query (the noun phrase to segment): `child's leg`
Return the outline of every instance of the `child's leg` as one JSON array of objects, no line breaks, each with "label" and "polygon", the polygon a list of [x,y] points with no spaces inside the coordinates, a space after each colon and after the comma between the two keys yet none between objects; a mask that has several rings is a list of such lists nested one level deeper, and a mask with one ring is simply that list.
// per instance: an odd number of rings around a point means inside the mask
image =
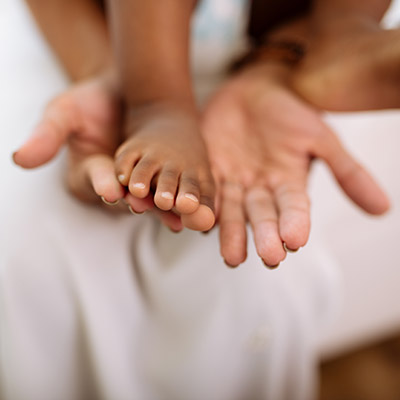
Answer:
[{"label": "child's leg", "polygon": [[213,207],[214,195],[214,186],[206,150],[198,126],[198,117],[192,91],[188,56],[190,19],[196,1],[180,3],[175,1],[149,1],[131,0],[126,2],[110,2],[111,24],[121,79],[121,90],[127,105],[127,111],[125,127],[126,141],[116,153],[116,172],[121,183],[129,188],[133,195],[141,198],[146,197],[152,188],[155,192],[155,204],[163,210],[175,209],[184,216],[183,223],[192,229],[209,230],[214,223]]}]

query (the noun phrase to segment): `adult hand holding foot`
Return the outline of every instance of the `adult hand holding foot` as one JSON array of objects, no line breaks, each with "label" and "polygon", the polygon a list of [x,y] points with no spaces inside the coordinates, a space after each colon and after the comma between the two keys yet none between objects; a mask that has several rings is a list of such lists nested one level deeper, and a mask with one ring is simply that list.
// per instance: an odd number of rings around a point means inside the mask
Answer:
[{"label": "adult hand holding foot", "polygon": [[378,185],[362,166],[346,151],[335,134],[323,121],[319,111],[299,98],[290,87],[291,67],[275,61],[252,65],[231,78],[211,100],[204,112],[203,129],[213,170],[219,190],[219,214],[221,254],[228,265],[237,266],[246,259],[246,222],[249,221],[252,227],[257,252],[267,266],[277,266],[286,256],[284,245],[289,249],[295,250],[306,244],[310,229],[309,199],[306,191],[307,181],[312,161],[316,157],[326,162],[339,184],[346,193],[359,207],[372,214],[381,214],[390,207],[387,198]]},{"label": "adult hand holding foot", "polygon": [[[282,241],[290,249],[295,250],[306,243],[309,232],[309,202],[306,192],[307,177],[312,158],[319,157],[325,160],[348,195],[366,211],[378,214],[387,210],[388,201],[377,185],[343,148],[334,133],[324,124],[318,111],[300,99],[290,89],[288,84],[289,70],[285,65],[274,64],[250,67],[228,81],[210,101],[203,115],[203,127],[214,174],[219,184],[220,208],[219,216],[221,252],[227,263],[235,267],[246,259],[246,217],[251,222],[255,235],[256,246],[261,257],[267,265],[274,266],[284,259],[286,254]],[[101,197],[110,203],[123,198],[137,213],[152,209],[165,225],[176,231],[182,230],[182,223],[176,214],[159,210],[155,207],[151,196],[141,199],[125,193],[124,187],[116,179],[113,155],[118,145],[118,130],[120,123],[120,104],[110,80],[110,75],[102,75],[76,84],[50,103],[33,135],[14,156],[15,162],[25,168],[37,167],[52,159],[63,145],[69,143],[68,185],[75,196],[84,201],[98,202]]]},{"label": "adult hand holding foot", "polygon": [[[63,146],[68,145],[68,152],[67,185],[74,196],[83,201],[102,205],[110,210],[109,204],[115,203],[123,198],[132,211],[139,213],[151,209],[157,214],[164,224],[174,231],[182,230],[182,225],[178,216],[171,212],[164,212],[155,208],[151,196],[139,199],[126,192],[124,187],[118,182],[115,172],[114,155],[120,140],[121,107],[114,80],[114,75],[110,72],[86,79],[75,84],[50,102],[43,113],[42,119],[35,129],[32,135],[13,156],[15,163],[25,168],[36,168],[53,159]],[[114,209],[128,211],[128,207],[120,202]]]}]

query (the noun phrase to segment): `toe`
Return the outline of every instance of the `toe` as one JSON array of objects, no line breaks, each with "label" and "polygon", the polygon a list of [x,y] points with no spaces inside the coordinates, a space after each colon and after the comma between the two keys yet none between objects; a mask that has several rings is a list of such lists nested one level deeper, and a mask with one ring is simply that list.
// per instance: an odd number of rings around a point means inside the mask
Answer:
[{"label": "toe", "polygon": [[154,198],[154,202],[159,209],[166,211],[171,210],[174,205],[177,188],[179,180],[179,171],[175,168],[166,166],[160,173],[158,179],[156,191]]},{"label": "toe", "polygon": [[125,186],[128,186],[130,177],[133,169],[136,164],[140,158],[140,154],[136,152],[126,150],[116,154],[115,161],[115,173],[120,183]]},{"label": "toe", "polygon": [[188,171],[182,173],[179,184],[179,192],[177,196],[176,203],[176,208],[179,213],[184,214],[191,214],[195,212],[199,207],[200,203],[200,186],[199,181],[196,174],[192,173]]},{"label": "toe", "polygon": [[181,215],[181,220],[184,226],[192,230],[199,231],[207,231],[211,229],[214,225],[215,221],[215,216],[212,210],[208,206],[204,205],[200,205],[194,213],[190,214],[185,214]]},{"label": "toe", "polygon": [[133,169],[130,177],[129,186],[129,191],[135,196],[139,198],[144,198],[149,194],[151,182],[154,176],[158,171],[159,167],[158,163],[154,160],[148,157],[143,157],[145,158],[140,159]]}]

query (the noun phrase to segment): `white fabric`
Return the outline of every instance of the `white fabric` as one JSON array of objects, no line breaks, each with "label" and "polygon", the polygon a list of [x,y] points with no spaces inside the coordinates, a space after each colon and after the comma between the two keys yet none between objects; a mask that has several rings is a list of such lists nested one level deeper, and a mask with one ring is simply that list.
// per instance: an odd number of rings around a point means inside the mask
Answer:
[{"label": "white fabric", "polygon": [[[65,86],[65,81],[46,48],[39,40],[25,9],[15,0],[9,0],[0,15],[14,22],[0,21],[2,51],[7,51],[0,76],[8,81],[0,105],[7,110],[3,118],[9,128],[2,140],[1,187],[7,190],[2,192],[0,257],[0,397],[5,400],[67,400],[84,399],[125,400],[245,400],[311,400],[315,387],[315,346],[321,326],[329,319],[336,296],[334,270],[320,244],[314,237],[311,245],[286,261],[280,270],[267,271],[256,255],[251,238],[248,261],[237,270],[229,270],[218,255],[218,231],[205,235],[187,231],[175,236],[149,216],[110,216],[99,210],[84,205],[67,195],[63,185],[63,156],[40,170],[30,172],[17,170],[5,157],[21,142],[39,116],[46,101]],[[216,63],[215,74],[207,70],[202,77],[221,74],[221,64]],[[227,59],[237,51],[226,45],[226,52],[220,59]],[[208,61],[215,56],[203,50],[196,55]],[[243,13],[237,12],[239,31],[243,34]],[[218,0],[211,0],[198,11],[209,7]],[[237,2],[244,10],[247,4]],[[201,14],[194,22],[202,20]]]}]

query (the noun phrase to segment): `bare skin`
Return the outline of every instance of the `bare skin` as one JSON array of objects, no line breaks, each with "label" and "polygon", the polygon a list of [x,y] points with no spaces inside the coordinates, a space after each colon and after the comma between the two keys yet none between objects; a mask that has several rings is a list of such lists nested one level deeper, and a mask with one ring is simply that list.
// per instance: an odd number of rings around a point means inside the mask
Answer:
[{"label": "bare skin", "polygon": [[116,93],[112,80],[109,75],[100,75],[92,78],[80,81],[51,101],[45,110],[39,123],[30,138],[13,156],[15,163],[25,168],[35,168],[46,163],[53,158],[63,146],[68,145],[68,152],[69,164],[67,170],[67,186],[76,197],[83,201],[101,205],[108,210],[128,211],[127,204],[133,213],[141,213],[150,209],[157,214],[164,224],[174,231],[179,231],[183,228],[179,217],[172,213],[167,213],[155,208],[151,196],[139,200],[128,193],[115,177],[114,154],[120,140],[119,135],[121,113],[119,98]]},{"label": "bare skin", "polygon": [[361,165],[344,149],[336,136],[322,120],[319,112],[294,94],[289,85],[290,70],[286,65],[272,64],[249,67],[246,71],[230,79],[211,101],[204,113],[203,127],[214,174],[219,183],[219,215],[221,254],[229,266],[237,266],[246,259],[246,221],[251,223],[258,254],[267,266],[274,267],[286,258],[283,242],[290,250],[296,250],[306,244],[310,229],[310,204],[306,189],[310,166],[314,158],[319,158],[326,163],[345,192],[359,207],[372,214],[382,214],[389,208],[389,201],[377,184]]},{"label": "bare skin", "polygon": [[[53,102],[44,115],[40,126],[48,126],[45,130],[37,129],[33,139],[27,142],[14,157],[17,163],[25,167],[34,167],[42,164],[52,158],[63,144],[69,143],[70,163],[68,174],[72,191],[81,199],[98,201],[100,195],[110,203],[122,195],[133,211],[141,212],[151,210],[157,213],[165,224],[175,231],[182,229],[182,221],[172,212],[164,212],[154,207],[152,194],[142,199],[125,192],[125,188],[116,180],[112,156],[120,139],[116,127],[120,125],[119,106],[115,98],[115,90],[103,81],[105,74],[93,74],[93,71],[107,69],[109,62],[109,47],[104,37],[104,22],[96,12],[88,21],[97,26],[92,30],[103,33],[90,37],[99,41],[95,46],[76,40],[80,29],[74,29],[75,17],[67,23],[72,46],[83,46],[82,52],[86,54],[104,44],[104,56],[99,65],[85,65],[66,62],[68,73],[80,81]],[[260,138],[260,129],[253,129],[253,125],[257,126],[267,123],[257,104],[268,103],[262,96],[261,89],[270,90],[272,75],[264,83],[265,75],[261,76],[250,67],[249,73],[233,78],[211,101],[204,115],[205,124],[208,128],[206,138],[209,142],[213,170],[222,183],[220,192],[222,196],[220,203],[221,243],[222,253],[228,264],[237,265],[246,257],[243,205],[241,201],[251,193],[250,200],[246,202],[246,208],[255,228],[267,212],[275,212],[270,201],[263,202],[261,207],[257,200],[271,193],[269,179],[261,180],[261,176],[268,171],[283,175],[290,181],[289,170],[295,175],[300,171],[288,168],[286,175],[281,173],[290,157],[274,166],[271,162],[265,164],[257,150],[265,146]],[[270,266],[284,258],[281,242],[285,241],[288,248],[293,249],[308,237],[308,217],[303,219],[307,225],[300,228],[296,243],[291,242],[291,234],[285,235],[279,230],[280,245],[276,236],[276,229],[258,234],[259,252]],[[313,116],[309,121],[317,125],[318,113],[299,99],[284,85],[276,85],[279,80],[273,84],[275,93],[292,107]],[[387,199],[377,190],[371,198],[372,212],[380,212],[388,206]],[[271,257],[263,256],[262,237],[272,237],[276,252]],[[244,128],[232,135],[232,127],[228,123],[235,114]],[[355,189],[367,193],[370,182],[368,178],[357,183]],[[281,120],[274,120],[280,130],[287,126],[287,114],[280,111]],[[59,43],[54,38],[66,37],[61,35],[54,35],[52,44],[62,61],[66,61],[62,52],[57,51]],[[108,115],[113,115],[110,129],[102,129],[106,126],[98,122]],[[89,112],[88,103],[108,105],[108,110],[101,107],[95,112]],[[298,188],[301,192],[305,186],[306,171],[301,176]],[[305,167],[310,164],[310,153],[306,154],[301,164]],[[78,127],[93,127],[76,132],[76,120],[83,122]],[[236,174],[230,171],[238,172],[244,183],[237,184]],[[214,132],[215,149],[213,150],[210,133]],[[43,7],[36,7],[39,22]],[[256,159],[250,155],[252,148],[259,155]],[[272,226],[281,224],[281,214],[278,222],[270,221]],[[104,101],[96,102],[99,92]],[[74,105],[66,111],[65,104]],[[44,32],[50,34],[44,22]],[[61,24],[52,26],[64,30]],[[86,96],[87,102],[78,101]],[[237,170],[238,160],[243,160]],[[54,122],[54,115],[59,115],[58,119]],[[68,2],[72,8],[78,6]],[[255,105],[253,112],[247,112]],[[276,166],[281,164],[281,172]],[[238,141],[231,141],[234,136]],[[236,201],[229,201],[237,196]],[[241,176],[244,169],[248,171]],[[249,116],[255,117],[252,122]],[[158,173],[153,180],[157,181]],[[52,6],[57,2],[52,0]],[[249,181],[255,184],[249,186]],[[251,131],[251,135],[244,134]],[[351,192],[351,187],[346,189]]]},{"label": "bare skin", "polygon": [[181,109],[167,106],[151,106],[143,110],[134,109],[127,117],[126,128],[128,138],[118,149],[115,156],[115,169],[119,180],[123,185],[128,187],[131,194],[138,198],[144,198],[154,191],[154,202],[157,207],[165,212],[174,209],[180,214],[184,226],[194,230],[210,230],[214,224],[215,218],[212,210],[214,201],[215,191],[213,179],[208,162],[208,155],[198,127],[198,122]]},{"label": "bare skin", "polygon": [[318,38],[311,42],[308,54],[293,75],[292,83],[296,91],[305,99],[319,108],[335,111],[354,111],[378,109],[396,108],[400,107],[399,76],[398,72],[400,65],[400,30],[383,30],[378,23],[367,19],[352,18],[345,20],[338,20],[331,23]]},{"label": "bare skin", "polygon": [[284,37],[298,39],[308,42],[306,55],[300,64],[293,71],[291,80],[294,89],[306,100],[321,109],[336,111],[356,111],[399,107],[400,101],[398,86],[398,69],[400,58],[400,30],[383,30],[380,23],[392,0],[315,0],[312,11],[306,18],[306,22],[302,29],[294,28],[289,23],[289,30],[278,30],[278,39],[282,32]]},{"label": "bare skin", "polygon": [[158,1],[129,0],[124,2],[109,1],[111,29],[121,84],[121,91],[127,107],[124,133],[126,140],[117,151],[115,161],[116,173],[120,182],[127,187],[132,195],[138,198],[145,198],[153,188],[155,205],[163,211],[175,210],[182,215],[182,221],[185,226],[193,230],[207,231],[214,225],[215,219],[213,210],[215,191],[206,150],[199,128],[199,123],[191,85],[188,50],[190,18],[196,2],[192,1],[178,2],[174,0]]}]

